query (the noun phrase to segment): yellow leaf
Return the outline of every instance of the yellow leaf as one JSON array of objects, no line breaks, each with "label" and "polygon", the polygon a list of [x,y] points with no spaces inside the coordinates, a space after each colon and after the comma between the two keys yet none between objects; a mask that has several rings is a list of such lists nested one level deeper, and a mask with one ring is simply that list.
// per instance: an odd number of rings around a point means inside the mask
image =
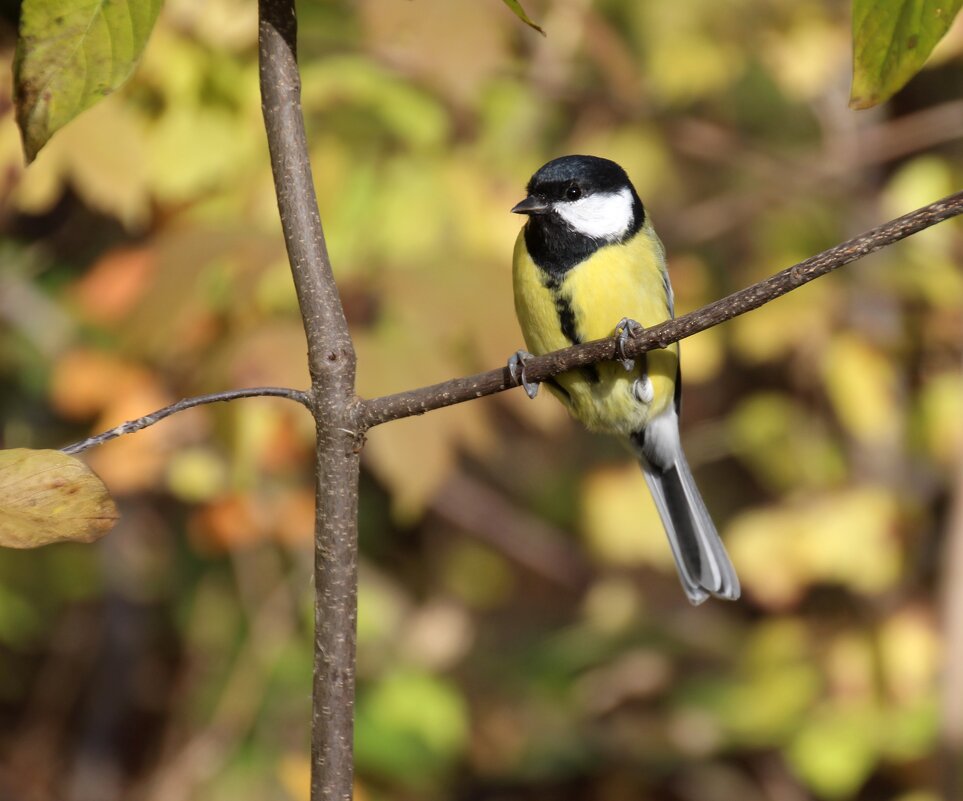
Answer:
[{"label": "yellow leaf", "polygon": [[838,304],[838,300],[830,290],[828,282],[821,283],[817,281],[798,292],[793,292],[748,314],[742,315],[730,323],[730,333],[737,355],[748,363],[758,363],[785,359],[791,352],[816,338],[817,343],[827,329],[827,321]]},{"label": "yellow leaf", "polygon": [[120,97],[112,97],[99,104],[76,119],[46,146],[13,193],[13,201],[18,209],[29,214],[40,214],[48,211],[59,198],[68,185],[94,208],[115,216],[131,229],[145,225],[151,214],[146,150],[140,124],[136,116]]},{"label": "yellow leaf", "polygon": [[602,561],[617,564],[650,564],[669,569],[673,563],[662,525],[638,465],[628,464],[623,467],[599,470],[588,476],[583,487],[582,496],[583,519],[582,526],[590,548]]},{"label": "yellow leaf", "polygon": [[116,508],[101,480],[79,459],[55,450],[12,449],[0,452],[0,546],[16,548],[31,548],[61,541],[92,542],[109,532],[118,517]]},{"label": "yellow leaf", "polygon": [[922,607],[910,607],[897,612],[884,623],[879,632],[879,657],[889,696],[898,704],[908,705],[919,702],[933,692],[941,665],[941,643],[936,624],[928,610]]},{"label": "yellow leaf", "polygon": [[825,352],[823,371],[827,391],[840,421],[851,434],[861,441],[868,442],[892,437],[900,428],[900,415],[895,394],[896,378],[890,361],[868,343],[854,336],[844,335],[836,338]]},{"label": "yellow leaf", "polygon": [[833,75],[849,62],[849,50],[847,38],[827,14],[827,9],[814,5],[796,5],[791,12],[795,18],[793,24],[770,33],[764,42],[761,57],[784,92],[793,100],[808,101],[819,96],[832,79]]},{"label": "yellow leaf", "polygon": [[727,434],[733,451],[739,455],[754,472],[758,481],[778,494],[803,487],[820,487],[831,486],[844,478],[846,471],[843,456],[835,442],[831,438],[819,418],[786,396],[770,392],[759,392],[750,396],[736,407],[727,420]]},{"label": "yellow leaf", "polygon": [[167,470],[167,484],[173,494],[185,502],[200,502],[210,499],[223,490],[226,482],[226,469],[223,461],[212,449],[196,447],[182,450],[173,456]]},{"label": "yellow leaf", "polygon": [[721,93],[744,73],[748,65],[747,51],[736,46],[736,39],[730,32],[730,21],[749,11],[746,2],[740,1],[721,4],[698,0],[694,2],[637,3],[635,14],[635,35],[640,39],[641,51],[646,54],[642,72],[646,75],[649,91],[659,100],[667,104],[683,105]]},{"label": "yellow leaf", "polygon": [[897,521],[897,509],[893,497],[879,488],[863,487],[830,494],[809,496],[790,505],[753,511],[740,516],[729,526],[726,539],[729,551],[747,590],[761,602],[778,608],[795,602],[806,587],[815,582],[826,581],[846,585],[858,592],[875,593],[892,586],[899,574],[900,554],[894,531]]},{"label": "yellow leaf", "polygon": [[[881,197],[882,204],[881,213],[894,218],[908,210],[931,202],[933,198],[941,197],[956,191],[955,173],[950,164],[934,155],[927,155],[914,158],[901,165],[889,179]],[[952,241],[954,232],[952,228],[936,226],[911,238],[906,244],[916,243],[931,239],[935,233],[945,241]]]},{"label": "yellow leaf", "polygon": [[206,0],[200,3],[195,0],[168,0],[165,4],[165,14],[170,24],[214,48],[222,48],[236,51],[246,47],[256,46],[257,32],[257,5],[243,0]]},{"label": "yellow leaf", "polygon": [[185,105],[171,108],[148,130],[149,151],[146,164],[151,187],[158,197],[169,202],[180,202],[196,197],[204,191],[232,184],[252,163],[255,142],[254,138],[241,135],[246,128],[237,114],[214,107],[194,107]]},{"label": "yellow leaf", "polygon": [[920,431],[925,449],[940,464],[946,466],[956,465],[963,442],[963,417],[959,414],[963,404],[963,378],[957,372],[946,372],[932,377],[919,392]]}]

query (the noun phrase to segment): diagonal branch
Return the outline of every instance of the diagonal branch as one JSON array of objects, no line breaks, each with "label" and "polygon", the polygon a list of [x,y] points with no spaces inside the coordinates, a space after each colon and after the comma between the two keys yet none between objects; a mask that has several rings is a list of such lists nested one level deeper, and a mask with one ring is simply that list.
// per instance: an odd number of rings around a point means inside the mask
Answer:
[{"label": "diagonal branch", "polygon": [[226,391],[188,398],[167,406],[136,419],[128,421],[105,432],[67,446],[61,449],[63,453],[72,454],[80,453],[121,436],[142,430],[176,413],[205,404],[230,401],[243,398],[260,397],[280,397],[290,399],[310,408],[308,395],[305,391],[279,387],[256,387],[243,389]]},{"label": "diagonal branch", "polygon": [[[755,284],[683,316],[646,330],[624,348],[627,356],[636,357],[649,350],[660,348],[757,308],[835,269],[963,212],[963,192],[958,192],[872,229],[857,237],[820,253]],[[493,394],[516,387],[506,367],[483,373],[378,398],[363,401],[360,415],[362,430],[387,422]],[[526,377],[529,381],[540,382],[565,371],[597,362],[615,359],[615,339],[603,339],[575,346],[536,357],[526,362]],[[618,321],[613,319],[613,329]]]}]

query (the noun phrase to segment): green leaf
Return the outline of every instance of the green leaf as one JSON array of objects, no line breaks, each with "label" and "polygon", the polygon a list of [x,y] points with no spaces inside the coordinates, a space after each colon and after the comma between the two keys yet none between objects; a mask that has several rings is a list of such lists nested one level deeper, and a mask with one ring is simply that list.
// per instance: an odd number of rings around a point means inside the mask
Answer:
[{"label": "green leaf", "polygon": [[853,0],[853,42],[854,64],[850,106],[855,109],[868,108],[887,100],[918,72],[935,46],[948,30],[963,3],[963,0]]},{"label": "green leaf", "polygon": [[28,164],[54,133],[83,111],[122,85],[131,74],[142,52],[156,19],[162,0],[24,0],[21,10],[20,33],[17,44],[14,81],[17,118]]},{"label": "green leaf", "polygon": [[0,547],[31,548],[61,541],[91,542],[106,534],[113,526],[118,516],[116,508],[101,480],[79,459],[55,450],[12,449],[0,451]]},{"label": "green leaf", "polygon": [[844,706],[840,703],[816,710],[801,727],[789,745],[786,755],[792,768],[818,796],[831,799],[850,798],[871,774],[880,756],[880,739],[885,733],[880,724],[879,716],[872,707],[861,705]]},{"label": "green leaf", "polygon": [[530,18],[522,7],[519,0],[502,0],[518,18],[526,24],[540,33],[544,36],[546,35],[543,29]]},{"label": "green leaf", "polygon": [[440,677],[418,671],[404,669],[387,676],[378,684],[359,695],[356,731],[356,747],[358,764],[362,769],[414,786],[423,786],[439,775],[450,769],[463,752],[468,743],[468,711],[465,701],[455,686]]}]

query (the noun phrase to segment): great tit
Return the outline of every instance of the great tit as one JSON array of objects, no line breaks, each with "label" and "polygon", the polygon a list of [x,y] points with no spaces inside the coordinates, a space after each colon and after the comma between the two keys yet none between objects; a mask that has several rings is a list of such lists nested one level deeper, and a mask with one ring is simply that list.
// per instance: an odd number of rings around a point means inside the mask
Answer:
[{"label": "great tit", "polygon": [[[626,172],[611,160],[575,154],[547,162],[529,180],[526,197],[511,210],[528,217],[514,248],[513,279],[515,308],[528,350],[539,355],[589,340],[618,336],[623,344],[643,326],[656,325],[674,316],[673,294],[667,270],[664,249]],[[700,604],[710,595],[732,600],[739,598],[740,584],[696,485],[682,449],[679,432],[681,389],[679,347],[678,342],[665,349],[653,350],[634,361],[606,362],[560,374],[546,383],[571,413],[591,430],[615,434],[624,439],[637,456],[667,534],[683,587],[691,603]],[[533,397],[536,387],[525,381],[524,360],[532,354],[521,350],[510,361],[511,372]]]}]

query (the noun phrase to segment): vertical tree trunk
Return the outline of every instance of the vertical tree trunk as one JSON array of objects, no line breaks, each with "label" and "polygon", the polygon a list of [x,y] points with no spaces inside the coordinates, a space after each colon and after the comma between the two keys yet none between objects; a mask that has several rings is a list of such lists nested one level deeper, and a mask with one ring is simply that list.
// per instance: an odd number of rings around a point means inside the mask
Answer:
[{"label": "vertical tree trunk", "polygon": [[259,48],[262,103],[281,221],[307,338],[309,366],[311,375],[310,406],[316,422],[315,614],[311,799],[351,799],[353,776],[353,721],[355,669],[357,558],[357,512],[360,445],[354,387],[356,358],[328,257],[316,201],[300,105],[300,83],[296,58],[296,20],[294,0],[259,0]]}]

